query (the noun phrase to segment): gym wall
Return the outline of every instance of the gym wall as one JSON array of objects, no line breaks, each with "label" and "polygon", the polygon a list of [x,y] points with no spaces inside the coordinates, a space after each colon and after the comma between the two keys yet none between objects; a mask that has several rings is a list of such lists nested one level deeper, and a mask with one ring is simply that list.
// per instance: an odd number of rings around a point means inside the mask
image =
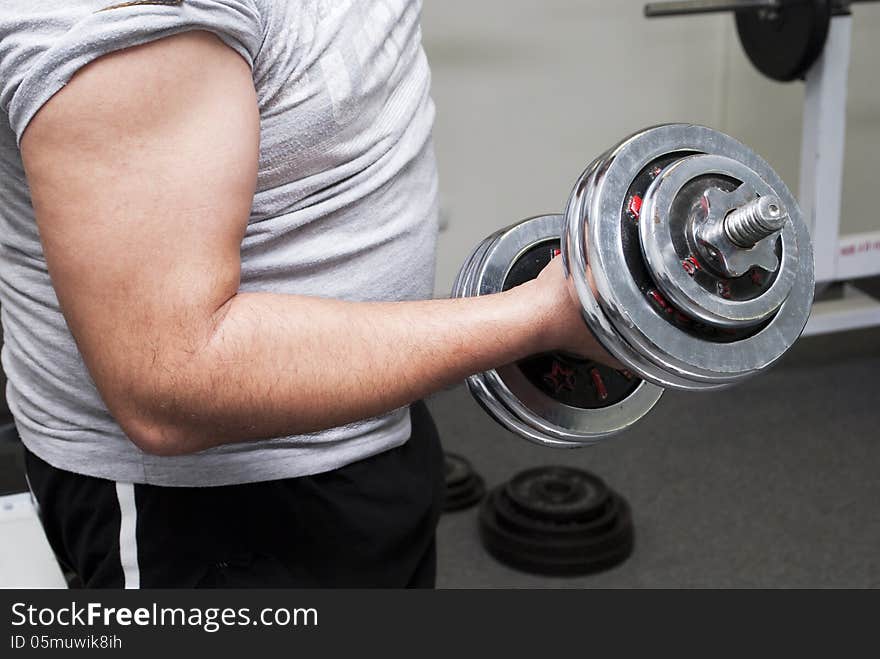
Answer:
[{"label": "gym wall", "polygon": [[[731,15],[645,20],[640,0],[425,0],[422,37],[433,70],[433,93],[438,109],[434,139],[440,166],[441,206],[449,225],[440,237],[436,293],[446,297],[461,263],[474,244],[494,230],[530,215],[562,211],[573,181],[591,160],[623,135],[649,125],[671,121],[688,121],[709,125],[739,138],[767,159],[797,195],[804,85],[773,83],[754,70],[739,45]],[[877,85],[876,43],[880,40],[880,6],[860,5],[854,23],[850,73],[842,234],[876,229],[876,214],[872,212],[876,170],[880,164],[880,96]]]}]

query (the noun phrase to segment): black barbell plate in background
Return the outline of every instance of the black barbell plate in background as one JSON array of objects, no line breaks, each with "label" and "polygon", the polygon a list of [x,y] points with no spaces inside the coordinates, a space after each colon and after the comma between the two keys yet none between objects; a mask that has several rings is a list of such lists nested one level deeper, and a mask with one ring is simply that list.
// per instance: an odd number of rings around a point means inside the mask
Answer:
[{"label": "black barbell plate in background", "polygon": [[468,484],[469,486],[458,491],[447,491],[446,497],[444,503],[444,512],[454,512],[466,509],[472,507],[480,502],[485,497],[485,484],[481,476],[475,474]]},{"label": "black barbell plate in background", "polygon": [[[760,72],[774,80],[785,82],[803,78],[821,54],[827,39],[832,11],[830,0],[786,0],[777,10],[739,10],[734,13],[739,38],[748,58]],[[775,13],[775,18],[767,18],[769,11]]]},{"label": "black barbell plate in background", "polygon": [[508,550],[524,554],[576,560],[587,560],[593,556],[602,555],[613,550],[623,543],[632,532],[632,526],[630,513],[627,503],[614,496],[613,515],[609,516],[610,524],[603,524],[603,528],[590,533],[575,533],[564,536],[534,532],[525,533],[506,527],[498,509],[498,491],[494,490],[487,498],[480,511],[480,525],[483,532],[489,537],[491,542],[502,545]]},{"label": "black barbell plate in background", "polygon": [[447,499],[460,499],[469,497],[472,492],[479,490],[484,491],[483,479],[477,473],[471,473],[467,479],[456,484],[447,486],[446,493]]},{"label": "black barbell plate in background", "polygon": [[581,548],[550,542],[542,544],[517,538],[513,541],[510,536],[498,532],[498,527],[492,523],[491,499],[487,498],[481,509],[480,522],[480,537],[487,552],[500,562],[516,569],[531,573],[552,576],[575,576],[592,574],[609,569],[625,561],[633,552],[635,541],[634,529],[628,504],[620,497],[621,516],[612,533],[606,539]]},{"label": "black barbell plate in background", "polygon": [[624,543],[602,555],[592,557],[588,560],[577,560],[556,559],[513,552],[502,546],[486,545],[487,551],[500,562],[509,566],[527,573],[551,576],[584,576],[608,570],[621,564],[631,555],[634,548],[634,536],[630,536]]},{"label": "black barbell plate in background", "polygon": [[524,535],[539,537],[557,537],[562,538],[576,536],[582,537],[599,535],[608,531],[614,524],[619,512],[619,505],[618,498],[611,496],[607,498],[596,517],[587,521],[564,521],[549,519],[541,519],[534,516],[523,515],[510,501],[502,486],[493,498],[492,504],[495,509],[499,523],[509,530]]},{"label": "black barbell plate in background", "polygon": [[444,455],[445,480],[448,487],[466,481],[474,472],[472,465],[468,460],[458,454],[446,452]]},{"label": "black barbell plate in background", "polygon": [[609,488],[600,478],[586,471],[569,467],[538,467],[521,472],[492,491],[481,506],[479,518],[480,537],[485,548],[494,558],[512,567],[536,574],[557,575],[585,575],[607,569],[624,561],[632,552],[634,545],[634,530],[630,508],[624,498]]},{"label": "black barbell plate in background", "polygon": [[609,495],[609,491],[603,480],[588,472],[570,467],[550,466],[529,469],[518,473],[505,484],[505,493],[513,505],[524,515],[545,519],[567,522],[578,521],[588,521],[597,517],[602,512],[602,506]]},{"label": "black barbell plate in background", "polygon": [[483,478],[477,474],[468,460],[458,454],[450,453],[444,453],[444,462],[446,489],[443,510],[447,512],[459,511],[473,506],[481,501],[485,494],[485,484]]}]

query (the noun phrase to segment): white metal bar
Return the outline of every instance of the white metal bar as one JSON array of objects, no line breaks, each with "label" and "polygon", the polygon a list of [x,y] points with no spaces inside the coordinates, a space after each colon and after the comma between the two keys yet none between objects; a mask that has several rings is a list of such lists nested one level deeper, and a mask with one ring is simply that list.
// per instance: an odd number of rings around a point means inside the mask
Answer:
[{"label": "white metal bar", "polygon": [[828,38],[822,54],[806,76],[806,92],[804,108],[800,176],[800,203],[812,235],[817,281],[830,281],[836,279],[844,156],[847,87],[853,17],[846,15],[832,17]]},{"label": "white metal bar", "polygon": [[879,301],[850,285],[844,285],[844,294],[842,298],[818,302],[814,306],[809,320],[803,334],[805,336],[821,334],[880,325],[880,301]]}]

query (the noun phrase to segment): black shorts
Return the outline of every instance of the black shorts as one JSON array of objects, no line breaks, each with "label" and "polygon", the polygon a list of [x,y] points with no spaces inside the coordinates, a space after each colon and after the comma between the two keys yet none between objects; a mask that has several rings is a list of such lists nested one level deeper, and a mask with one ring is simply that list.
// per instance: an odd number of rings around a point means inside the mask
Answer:
[{"label": "black shorts", "polygon": [[211,587],[433,587],[435,579],[435,532],[444,494],[442,453],[434,424],[424,403],[412,405],[412,436],[406,444],[331,472],[276,481],[218,487],[182,488],[121,484],[56,469],[29,452],[26,456],[27,472],[49,542],[62,565],[86,587],[157,587],[174,588]]}]

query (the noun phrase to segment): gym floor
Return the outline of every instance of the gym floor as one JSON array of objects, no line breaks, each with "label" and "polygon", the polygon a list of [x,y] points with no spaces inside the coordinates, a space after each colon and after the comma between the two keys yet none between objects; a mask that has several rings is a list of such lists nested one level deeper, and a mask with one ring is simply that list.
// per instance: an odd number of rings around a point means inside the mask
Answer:
[{"label": "gym floor", "polygon": [[880,587],[880,411],[880,329],[874,329],[803,339],[772,369],[744,385],[719,393],[666,392],[656,408],[633,429],[593,448],[559,451],[531,445],[495,424],[460,386],[429,400],[446,449],[466,456],[491,488],[530,466],[556,464],[576,466],[592,471],[629,500],[633,509],[637,548],[629,560],[609,572],[582,578],[546,578],[521,573],[497,563],[482,549],[477,532],[477,508],[444,515],[439,528],[439,586],[452,588],[531,587]]}]

